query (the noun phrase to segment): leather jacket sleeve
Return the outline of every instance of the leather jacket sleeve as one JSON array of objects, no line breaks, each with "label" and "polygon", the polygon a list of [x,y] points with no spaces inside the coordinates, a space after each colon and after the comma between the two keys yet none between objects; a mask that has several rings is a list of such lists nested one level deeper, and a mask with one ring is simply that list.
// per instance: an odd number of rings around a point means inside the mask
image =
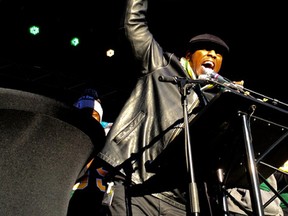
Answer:
[{"label": "leather jacket sleeve", "polygon": [[126,36],[130,43],[133,52],[135,57],[142,62],[143,73],[148,73],[149,71],[153,71],[158,68],[162,66],[166,63],[165,59],[163,57],[163,51],[161,47],[153,37],[153,36],[149,30],[147,24],[146,17],[148,2],[147,0],[127,0],[127,6],[125,14],[124,25],[125,32]]}]

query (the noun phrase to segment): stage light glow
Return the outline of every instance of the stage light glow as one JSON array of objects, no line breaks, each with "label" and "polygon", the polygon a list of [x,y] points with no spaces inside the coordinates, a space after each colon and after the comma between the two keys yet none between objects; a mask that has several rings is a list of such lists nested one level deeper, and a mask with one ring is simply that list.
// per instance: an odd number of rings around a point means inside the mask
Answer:
[{"label": "stage light glow", "polygon": [[40,29],[39,26],[33,25],[35,26],[31,26],[29,29],[30,34],[35,35],[39,34],[40,33]]},{"label": "stage light glow", "polygon": [[81,40],[77,37],[73,37],[75,38],[72,38],[70,42],[72,46],[76,46],[75,47],[79,45],[80,41]]},{"label": "stage light glow", "polygon": [[110,57],[114,56],[114,50],[113,49],[108,49],[110,50],[107,50],[106,54],[109,58]]}]

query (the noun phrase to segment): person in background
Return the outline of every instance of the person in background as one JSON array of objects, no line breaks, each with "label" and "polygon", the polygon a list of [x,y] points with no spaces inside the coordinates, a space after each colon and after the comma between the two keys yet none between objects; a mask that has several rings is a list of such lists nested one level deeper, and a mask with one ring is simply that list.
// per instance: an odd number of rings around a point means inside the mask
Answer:
[{"label": "person in background", "polygon": [[83,93],[74,104],[74,108],[75,107],[82,110],[84,112],[86,112],[94,118],[101,124],[105,131],[106,136],[113,124],[114,123],[110,122],[103,121],[103,109],[101,104],[101,100],[99,98],[98,94],[96,90],[92,88],[86,88]]},{"label": "person in background", "polygon": [[[238,188],[233,188],[227,190],[229,194],[227,201],[228,207],[230,214],[228,215],[233,216],[238,216],[253,215],[253,211],[251,201],[250,192],[248,189]],[[280,199],[276,197],[263,211],[264,211],[265,216],[284,216],[283,212]],[[261,198],[263,204],[270,200],[274,195],[274,194],[270,189],[265,183],[266,182],[262,182],[259,186],[260,190]],[[271,174],[266,180],[277,192],[278,188],[278,184],[279,184],[276,178],[275,179],[275,174]]]},{"label": "person in background", "polygon": [[[104,209],[102,203],[103,195],[106,189],[106,185],[102,182],[102,178],[108,173],[105,169],[105,163],[93,157],[86,165],[82,175],[76,182],[73,188],[71,197],[68,209],[67,216],[79,216],[88,215],[92,213],[95,215],[99,215],[103,214]],[[87,88],[74,104],[74,107],[80,109],[83,114],[87,116],[91,116],[100,123],[104,130],[106,135],[107,135],[113,124],[112,122],[103,121],[103,109],[97,91],[93,88]],[[99,147],[95,150],[98,151]]]},{"label": "person in background", "polygon": [[[276,171],[274,174],[278,184],[278,189],[281,190],[280,196],[288,203],[288,159],[279,169],[279,171]],[[286,205],[281,201],[280,207],[281,206],[283,210],[284,216],[288,216],[288,209],[287,205]],[[282,190],[283,188],[283,192]]]},{"label": "person in background", "polygon": [[[249,214],[252,214],[252,209],[251,202],[250,193],[247,189],[237,188],[232,188],[227,191],[235,198],[234,202],[229,196],[227,201],[231,216],[241,216]],[[287,206],[281,201],[267,185],[265,182],[262,182],[259,187],[260,189],[261,197],[263,204],[273,198],[272,202],[264,209],[264,214],[274,216],[287,216],[288,214]],[[273,189],[279,192],[281,190],[280,196],[288,203],[288,160],[282,166],[266,179],[269,184],[273,187]]]}]

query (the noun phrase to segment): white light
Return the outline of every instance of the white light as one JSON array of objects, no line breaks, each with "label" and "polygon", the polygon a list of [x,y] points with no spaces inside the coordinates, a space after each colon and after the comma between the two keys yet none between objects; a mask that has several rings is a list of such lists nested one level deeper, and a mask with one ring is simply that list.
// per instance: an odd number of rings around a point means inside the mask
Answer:
[{"label": "white light", "polygon": [[112,57],[114,54],[114,50],[112,49],[108,49],[110,50],[107,50],[106,54],[108,57]]}]

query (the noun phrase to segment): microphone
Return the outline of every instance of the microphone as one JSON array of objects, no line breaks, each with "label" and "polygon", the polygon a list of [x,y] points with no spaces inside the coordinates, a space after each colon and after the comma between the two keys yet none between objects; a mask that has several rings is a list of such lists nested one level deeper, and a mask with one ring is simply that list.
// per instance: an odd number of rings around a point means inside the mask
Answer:
[{"label": "microphone", "polygon": [[162,75],[158,77],[158,80],[162,82],[170,82],[176,84],[178,79],[178,77],[174,76],[164,76]]},{"label": "microphone", "polygon": [[224,85],[228,87],[233,88],[239,91],[243,91],[243,85],[237,84],[226,78],[213,71],[212,69],[204,67],[204,74],[201,74],[198,78],[198,79],[202,79],[215,81],[222,85]]},{"label": "microphone", "polygon": [[158,77],[158,80],[162,82],[169,82],[169,83],[182,85],[187,84],[203,84],[207,83],[207,80],[209,79],[201,79],[193,80],[187,77],[168,76],[164,76],[162,75]]},{"label": "microphone", "polygon": [[206,75],[213,80],[219,82],[221,84],[228,84],[228,85],[232,83],[231,81],[223,77],[217,73],[212,70],[213,69],[208,68],[204,68],[204,74]]}]

